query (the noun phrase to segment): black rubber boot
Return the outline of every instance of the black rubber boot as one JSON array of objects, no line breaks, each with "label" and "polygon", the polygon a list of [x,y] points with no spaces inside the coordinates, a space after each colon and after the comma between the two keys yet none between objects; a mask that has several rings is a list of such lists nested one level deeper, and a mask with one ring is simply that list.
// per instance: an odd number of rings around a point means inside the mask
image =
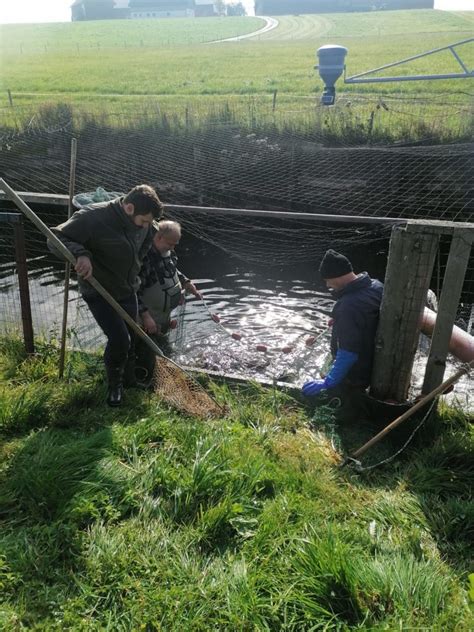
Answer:
[{"label": "black rubber boot", "polygon": [[133,349],[133,353],[130,353],[127,359],[124,370],[123,377],[123,384],[124,388],[132,388],[137,387],[136,364],[135,352]]},{"label": "black rubber boot", "polygon": [[[136,361],[135,374],[140,388],[146,389],[152,387],[156,359],[156,355],[143,340],[137,340],[136,345]],[[154,342],[156,342],[156,336],[151,336]]]},{"label": "black rubber boot", "polygon": [[114,367],[106,366],[106,368],[108,383],[107,404],[112,407],[118,407],[121,405],[123,396],[123,375],[124,369],[122,366],[118,367]]}]

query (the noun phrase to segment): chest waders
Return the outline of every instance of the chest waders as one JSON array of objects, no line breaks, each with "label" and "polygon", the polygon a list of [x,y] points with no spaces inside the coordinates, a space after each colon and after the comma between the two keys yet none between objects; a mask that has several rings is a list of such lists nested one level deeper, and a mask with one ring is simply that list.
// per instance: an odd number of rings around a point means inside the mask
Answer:
[{"label": "chest waders", "polygon": [[[181,286],[175,260],[170,253],[160,259],[156,269],[158,280],[151,286],[142,290],[141,299],[155,321],[160,327],[162,332],[151,336],[161,349],[165,349],[169,353],[166,334],[169,327],[171,311],[179,305],[182,293]],[[136,353],[136,377],[142,383],[152,383],[156,357],[145,344],[137,340]]]},{"label": "chest waders", "polygon": [[162,333],[165,333],[168,327],[171,311],[179,305],[182,293],[181,285],[175,263],[170,256],[164,256],[161,261],[157,271],[158,280],[151,286],[143,290],[141,294],[142,301],[149,311],[156,323],[160,325],[162,329]]}]

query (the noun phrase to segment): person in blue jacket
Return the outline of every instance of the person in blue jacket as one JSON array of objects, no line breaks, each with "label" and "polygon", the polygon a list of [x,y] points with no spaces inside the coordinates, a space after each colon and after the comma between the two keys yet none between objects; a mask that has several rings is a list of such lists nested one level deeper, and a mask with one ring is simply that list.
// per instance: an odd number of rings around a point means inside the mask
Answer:
[{"label": "person in blue jacket", "polygon": [[309,381],[303,385],[302,392],[305,397],[314,397],[326,390],[330,392],[337,387],[349,387],[365,390],[370,384],[373,361],[375,341],[383,292],[383,283],[370,277],[367,272],[355,274],[351,263],[347,257],[331,249],[326,252],[319,269],[319,273],[337,299],[332,312],[333,325],[331,341],[331,351],[333,358],[333,364],[324,379]]}]

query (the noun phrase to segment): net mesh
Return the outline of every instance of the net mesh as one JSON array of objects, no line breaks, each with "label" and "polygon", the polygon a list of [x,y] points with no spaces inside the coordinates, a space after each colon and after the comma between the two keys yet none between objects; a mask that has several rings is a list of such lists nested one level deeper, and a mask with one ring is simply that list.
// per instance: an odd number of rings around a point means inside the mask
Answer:
[{"label": "net mesh", "polygon": [[156,359],[153,377],[153,390],[159,397],[175,408],[190,415],[209,418],[222,416],[224,412],[224,408],[217,403],[195,379],[184,371],[178,366],[165,357],[157,357]]},{"label": "net mesh", "polygon": [[[0,135],[0,172],[14,189],[62,195],[68,190],[71,138],[78,139],[76,191],[87,192],[102,187],[107,191],[125,191],[141,181],[154,185],[165,202],[176,206],[193,205],[246,208],[340,215],[472,222],[472,146],[473,108],[464,98],[453,96],[427,100],[402,97],[352,95],[341,99],[335,108],[325,109],[316,104],[314,98],[283,98],[274,109],[269,98],[238,98],[211,106],[177,100],[165,111],[163,104],[151,103],[145,110],[121,108],[115,104],[106,111],[89,112],[68,106],[15,107],[0,112],[3,119]],[[174,207],[166,214],[182,224],[184,234],[191,234],[250,265],[289,268],[303,263],[315,266],[328,246],[347,252],[352,247],[384,250],[392,228],[381,225],[320,224],[300,219],[250,219],[217,212],[205,214]],[[31,226],[25,225],[35,331],[46,333],[57,328],[61,318],[63,270],[45,248],[44,238]],[[226,359],[226,368],[243,365],[274,376],[280,375],[271,355],[255,353],[256,336],[250,338],[249,347],[235,359],[235,340],[228,347],[216,328],[201,335],[211,349],[198,365],[213,368],[213,352]],[[2,327],[21,321],[12,237],[8,228],[0,235]],[[73,286],[71,294],[70,338],[75,347],[94,350],[102,344],[101,335]],[[469,331],[474,300],[474,264],[470,258],[458,311],[458,324]],[[431,287],[441,286],[448,255],[449,239],[440,240]],[[198,313],[196,308],[176,334],[178,352],[199,336],[188,321]],[[49,227],[65,220],[65,206],[41,205],[40,215]],[[294,360],[297,365],[305,353],[298,331],[286,334],[295,347]],[[287,365],[293,356],[285,355]]]}]

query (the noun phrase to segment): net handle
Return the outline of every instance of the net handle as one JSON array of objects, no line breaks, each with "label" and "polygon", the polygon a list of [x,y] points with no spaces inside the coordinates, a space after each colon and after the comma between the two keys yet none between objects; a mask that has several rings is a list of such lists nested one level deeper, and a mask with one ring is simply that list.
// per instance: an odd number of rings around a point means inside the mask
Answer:
[{"label": "net handle", "polygon": [[[148,346],[154,353],[172,364],[180,370],[208,396],[223,413],[225,409],[210,395],[205,390],[201,384],[196,380],[178,364],[163,354],[161,350],[158,346],[139,326],[110,294],[92,275],[88,281],[100,295],[104,298],[132,329]],[[76,263],[76,258],[60,240],[6,182],[3,178],[0,178],[0,187],[8,198],[17,205],[20,210],[25,214],[45,237],[53,243],[55,247],[66,259],[73,267]]]}]

